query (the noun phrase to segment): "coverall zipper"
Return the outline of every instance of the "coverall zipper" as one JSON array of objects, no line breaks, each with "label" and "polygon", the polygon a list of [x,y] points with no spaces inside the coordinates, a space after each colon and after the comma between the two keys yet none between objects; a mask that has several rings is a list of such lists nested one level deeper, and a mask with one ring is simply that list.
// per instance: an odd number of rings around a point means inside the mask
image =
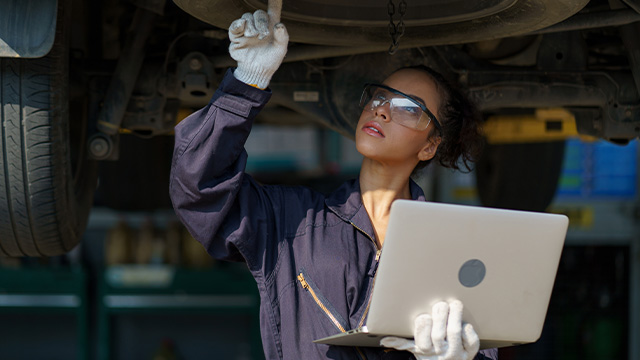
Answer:
[{"label": "coverall zipper", "polygon": [[[334,325],[342,332],[347,332],[344,328],[336,318],[320,299],[313,288],[309,284],[304,277],[304,275],[301,271],[297,277],[303,288],[309,292],[316,303],[323,311],[329,318]],[[363,360],[368,360],[358,346],[356,350],[358,354]]]},{"label": "coverall zipper", "polygon": [[314,300],[317,304],[325,313],[330,319],[337,328],[342,332],[346,332],[346,331],[336,318],[322,302],[315,292],[315,291],[308,283],[304,277],[302,271],[297,277],[299,281],[305,290],[309,291]]},{"label": "coverall zipper", "polygon": [[[371,296],[377,275],[377,271],[375,271],[373,280],[372,281],[372,285],[369,292],[369,296],[368,300],[367,305],[359,322],[357,328],[361,328],[368,313],[370,307],[371,301]],[[357,226],[354,222],[349,221],[349,223],[366,236],[370,239],[376,250],[376,254],[375,258],[376,264],[376,269],[381,253],[381,249],[379,249],[376,242],[368,233]],[[355,347],[358,353],[364,360],[366,360],[365,356],[359,347]]]},{"label": "coverall zipper", "polygon": [[[370,307],[371,301],[371,296],[377,275],[377,270],[374,274],[372,285],[370,289],[367,305],[363,314],[358,324],[358,328],[362,326],[367,315]],[[371,240],[373,244],[376,249],[376,255],[375,257],[376,265],[380,258],[381,253],[381,249],[378,248],[377,244],[373,238],[366,232],[350,221],[351,225],[361,232]]]}]

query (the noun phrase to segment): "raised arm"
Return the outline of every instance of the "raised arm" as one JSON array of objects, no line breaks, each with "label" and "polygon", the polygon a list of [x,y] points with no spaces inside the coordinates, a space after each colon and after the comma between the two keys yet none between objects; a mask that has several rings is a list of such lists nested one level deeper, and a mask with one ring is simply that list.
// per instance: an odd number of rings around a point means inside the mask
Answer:
[{"label": "raised arm", "polygon": [[260,9],[253,14],[248,13],[232,23],[229,29],[231,44],[229,50],[231,55],[238,63],[237,69],[228,71],[218,89],[207,106],[189,116],[175,127],[175,144],[170,183],[170,194],[175,211],[192,235],[203,244],[209,253],[216,258],[250,262],[252,254],[260,249],[243,249],[237,240],[251,238],[256,230],[251,226],[249,216],[252,211],[259,217],[268,212],[265,207],[268,201],[258,185],[244,173],[247,156],[244,145],[250,132],[253,120],[271,96],[271,92],[262,89],[267,87],[271,77],[281,63],[286,52],[288,37],[285,27],[275,20],[280,16],[270,5],[269,15]]}]

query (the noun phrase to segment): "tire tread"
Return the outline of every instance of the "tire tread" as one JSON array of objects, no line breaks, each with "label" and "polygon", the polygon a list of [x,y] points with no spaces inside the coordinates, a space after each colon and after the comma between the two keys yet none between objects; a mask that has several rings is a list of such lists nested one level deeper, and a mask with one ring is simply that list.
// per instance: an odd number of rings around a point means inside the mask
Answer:
[{"label": "tire tread", "polygon": [[[71,171],[69,148],[69,119],[67,85],[67,45],[66,26],[58,26],[55,42],[51,52],[46,57],[35,59],[0,59],[0,256],[49,256],[58,255],[68,251],[79,242],[91,204],[92,193],[88,196],[86,189],[90,189],[90,180],[80,188],[75,188],[76,184],[72,184],[73,175]],[[65,0],[60,3],[58,24],[66,24]]]}]

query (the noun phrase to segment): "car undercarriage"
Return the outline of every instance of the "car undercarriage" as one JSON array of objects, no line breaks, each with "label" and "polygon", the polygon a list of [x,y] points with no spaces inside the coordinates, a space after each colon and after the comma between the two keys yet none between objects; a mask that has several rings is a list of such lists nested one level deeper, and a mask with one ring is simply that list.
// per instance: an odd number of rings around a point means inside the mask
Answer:
[{"label": "car undercarriage", "polygon": [[[640,3],[636,0],[498,0],[478,2],[423,0],[392,0],[387,2],[284,0],[281,20],[287,27],[291,41],[285,61],[271,81],[272,99],[256,120],[264,124],[323,126],[351,138],[358,118],[358,99],[364,83],[382,79],[398,67],[424,64],[432,67],[467,91],[483,114],[488,144],[476,170],[480,199],[487,206],[544,211],[554,196],[567,136],[586,136],[624,145],[640,135]],[[80,242],[96,186],[99,165],[135,157],[121,148],[122,137],[134,135],[146,139],[170,136],[177,121],[208,102],[227,68],[235,64],[228,54],[227,26],[243,13],[267,6],[266,0],[130,0],[83,1],[79,0],[13,0],[0,3],[0,97],[3,110],[0,137],[0,253],[9,256],[36,256],[62,254]],[[512,130],[528,122],[537,125],[536,132]],[[158,162],[170,162],[164,151]],[[514,202],[513,193],[523,194]]]}]

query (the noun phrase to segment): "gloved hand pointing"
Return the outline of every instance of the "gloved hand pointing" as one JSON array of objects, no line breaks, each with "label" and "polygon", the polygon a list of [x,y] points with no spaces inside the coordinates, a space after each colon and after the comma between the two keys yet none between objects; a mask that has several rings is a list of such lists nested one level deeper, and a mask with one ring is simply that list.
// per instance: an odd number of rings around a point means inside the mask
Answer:
[{"label": "gloved hand pointing", "polygon": [[268,13],[262,10],[258,10],[253,13],[245,13],[241,18],[234,21],[229,28],[229,37],[231,41],[229,52],[232,58],[237,61],[238,66],[233,75],[239,80],[262,89],[267,87],[272,76],[281,64],[286,53],[289,36],[285,27],[280,21],[280,14],[283,0],[268,0]]},{"label": "gloved hand pointing", "polygon": [[414,354],[417,360],[472,360],[478,351],[480,343],[478,336],[471,324],[462,323],[463,304],[456,300],[449,303],[441,302],[434,305],[432,309],[432,315],[422,314],[415,319],[414,326],[414,340],[395,337],[386,337],[381,340],[382,346],[409,351]]}]

